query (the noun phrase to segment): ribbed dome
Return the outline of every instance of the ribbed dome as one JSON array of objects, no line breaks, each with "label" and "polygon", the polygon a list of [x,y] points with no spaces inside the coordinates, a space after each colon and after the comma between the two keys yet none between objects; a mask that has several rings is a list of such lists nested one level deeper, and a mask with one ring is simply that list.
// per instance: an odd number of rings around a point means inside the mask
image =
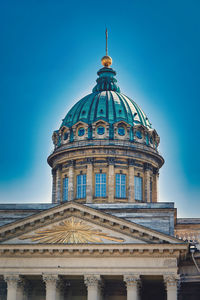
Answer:
[{"label": "ribbed dome", "polygon": [[150,129],[151,125],[146,115],[135,102],[128,97],[121,93],[119,88],[116,83],[118,81],[113,77],[117,74],[112,68],[108,68],[104,67],[98,71],[99,78],[97,80],[97,84],[94,88],[92,93],[86,96],[76,103],[72,108],[67,114],[62,123],[61,127],[64,126],[70,127],[77,123],[77,122],[82,121],[88,124],[92,124],[98,120],[104,120],[111,124],[115,123],[119,121],[124,121],[132,126],[140,124]]},{"label": "ribbed dome", "polygon": [[111,124],[115,123],[119,121],[124,121],[133,126],[139,124],[141,124],[148,128],[151,128],[151,125],[146,115],[135,102],[123,94],[115,91],[110,90],[106,91],[94,92],[86,96],[76,103],[68,113],[64,119],[61,126],[65,126],[70,127],[77,123],[78,121],[82,121],[88,124],[91,124],[98,120],[104,120]]}]

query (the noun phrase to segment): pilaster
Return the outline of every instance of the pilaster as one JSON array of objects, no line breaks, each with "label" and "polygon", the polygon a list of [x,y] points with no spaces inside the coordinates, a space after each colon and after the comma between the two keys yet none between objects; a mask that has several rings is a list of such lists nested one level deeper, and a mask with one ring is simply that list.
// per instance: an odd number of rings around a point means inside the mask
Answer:
[{"label": "pilaster", "polygon": [[75,162],[71,161],[69,167],[69,171],[68,175],[69,173],[68,186],[68,197],[69,201],[75,200],[74,199],[74,163]]},{"label": "pilaster", "polygon": [[114,194],[115,182],[115,178],[114,169],[115,159],[111,157],[109,157],[108,160],[108,201],[110,202],[114,202]]},{"label": "pilaster", "polygon": [[158,202],[159,200],[159,191],[158,189],[159,185],[158,187],[159,176],[159,172],[157,168],[154,168],[153,171],[154,176],[153,187],[153,202]]},{"label": "pilaster", "polygon": [[139,300],[139,287],[140,279],[139,275],[135,274],[130,274],[128,275],[124,275],[124,280],[126,284],[127,292],[127,300]]},{"label": "pilaster", "polygon": [[131,202],[135,202],[135,198],[134,183],[134,171],[135,173],[134,166],[134,160],[130,159],[129,160],[128,162],[129,166],[129,174],[128,189],[128,201]]},{"label": "pilaster", "polygon": [[92,158],[88,158],[87,161],[87,174],[86,179],[87,177],[86,193],[86,203],[92,203],[93,201],[93,160]]},{"label": "pilaster", "polygon": [[56,203],[56,170],[54,169],[52,169],[52,203]]},{"label": "pilaster", "polygon": [[150,197],[150,180],[151,174],[150,176],[151,172],[150,174],[151,169],[151,165],[147,163],[144,164],[145,176],[145,202],[151,202]]},{"label": "pilaster", "polygon": [[61,199],[61,168],[63,168],[59,165],[58,167],[57,165],[56,174],[56,197],[55,201],[56,203],[60,203]]}]

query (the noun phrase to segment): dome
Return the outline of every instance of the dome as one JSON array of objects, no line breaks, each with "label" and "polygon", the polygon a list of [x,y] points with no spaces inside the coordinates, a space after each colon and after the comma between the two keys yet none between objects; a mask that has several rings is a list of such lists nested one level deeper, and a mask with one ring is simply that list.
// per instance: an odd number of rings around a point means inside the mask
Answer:
[{"label": "dome", "polygon": [[110,68],[102,68],[97,74],[101,76],[97,80],[97,84],[94,88],[92,93],[86,96],[77,102],[71,109],[67,114],[62,123],[61,127],[64,126],[70,127],[80,121],[85,122],[83,123],[91,124],[101,119],[111,124],[121,121],[127,122],[128,124],[132,126],[139,124],[151,129],[151,125],[147,117],[140,107],[131,99],[125,95],[121,93],[119,88],[116,84],[116,79],[113,77],[116,75],[115,71]]},{"label": "dome", "polygon": [[56,148],[72,142],[86,140],[96,140],[100,139],[109,140],[125,140],[131,142],[141,143],[154,148],[156,150],[159,143],[159,138],[155,130],[152,129],[151,124],[148,118],[141,108],[130,98],[122,93],[121,92],[117,84],[116,73],[112,68],[105,66],[96,73],[98,74],[97,83],[91,93],[80,100],[72,107],[63,120],[59,130],[53,132],[53,141]]},{"label": "dome", "polygon": [[92,93],[86,96],[75,104],[72,108],[67,114],[62,123],[61,127],[64,126],[70,127],[80,121],[84,122],[88,124],[92,124],[98,120],[104,120],[110,124],[113,124],[117,122],[122,121],[126,122],[132,126],[139,124],[151,129],[151,125],[146,115],[136,103],[124,94],[110,90],[106,91],[101,91]]},{"label": "dome", "polygon": [[55,148],[48,158],[48,162],[52,169],[53,180],[52,191],[52,203],[60,203],[66,201],[76,201],[79,203],[102,203],[157,202],[157,180],[158,172],[164,161],[158,150],[160,139],[155,129],[153,129],[147,117],[140,107],[131,99],[121,92],[115,77],[117,73],[109,66],[106,55],[103,59],[104,67],[97,72],[98,76],[96,83],[91,93],[80,100],[71,108],[63,120],[59,129],[53,132],[53,141]]}]

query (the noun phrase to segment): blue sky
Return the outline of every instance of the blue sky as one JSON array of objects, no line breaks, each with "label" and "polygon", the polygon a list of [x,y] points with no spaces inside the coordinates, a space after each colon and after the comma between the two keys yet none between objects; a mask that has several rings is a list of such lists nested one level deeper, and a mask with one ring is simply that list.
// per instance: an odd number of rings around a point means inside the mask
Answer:
[{"label": "blue sky", "polygon": [[53,149],[51,138],[53,130],[57,129],[70,107],[79,99],[90,92],[95,84],[97,70],[101,67],[100,60],[105,52],[105,26],[109,31],[109,53],[113,59],[113,67],[117,72],[118,83],[123,93],[134,99],[145,112],[161,137],[160,150],[165,159],[165,164],[160,171],[160,201],[175,202],[179,217],[200,217],[200,161],[199,157],[200,141],[199,127],[200,95],[200,42],[199,1],[169,1],[144,0],[126,1],[60,1],[43,0],[15,1],[7,0],[0,3],[0,111],[1,115],[0,180],[0,203],[41,202],[51,202],[51,171],[46,161],[47,157]]}]

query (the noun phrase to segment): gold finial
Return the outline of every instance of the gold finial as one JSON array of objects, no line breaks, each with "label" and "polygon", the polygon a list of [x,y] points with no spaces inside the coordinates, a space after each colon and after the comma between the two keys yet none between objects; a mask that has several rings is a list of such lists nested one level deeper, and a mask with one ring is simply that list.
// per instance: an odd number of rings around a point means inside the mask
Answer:
[{"label": "gold finial", "polygon": [[112,63],[112,59],[109,55],[108,57],[108,32],[106,27],[106,56],[104,56],[101,60],[102,65],[105,67],[109,67]]}]

